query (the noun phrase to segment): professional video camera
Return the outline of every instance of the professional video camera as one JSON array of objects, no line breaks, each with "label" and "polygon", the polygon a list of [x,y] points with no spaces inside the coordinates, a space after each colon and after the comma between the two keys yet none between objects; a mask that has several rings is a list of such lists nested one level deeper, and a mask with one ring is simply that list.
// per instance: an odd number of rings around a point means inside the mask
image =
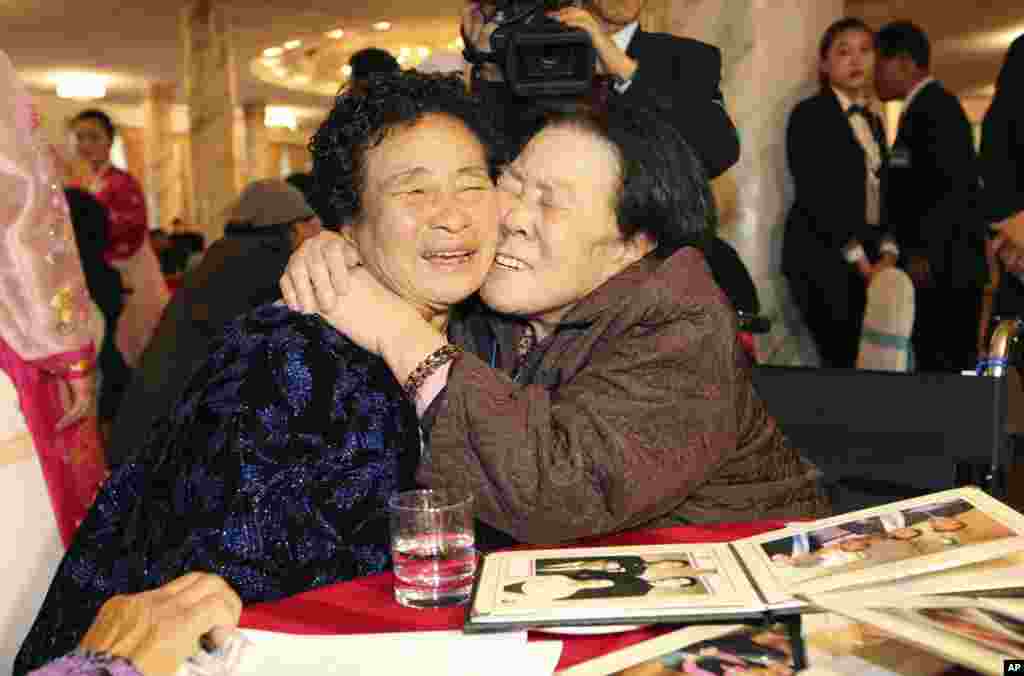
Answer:
[{"label": "professional video camera", "polygon": [[596,55],[589,36],[585,31],[567,27],[544,13],[577,4],[575,0],[486,0],[481,3],[486,15],[492,9],[488,23],[497,25],[490,37],[490,52],[478,50],[464,34],[466,60],[475,66],[488,61],[495,63],[502,69],[504,78],[513,93],[523,97],[538,98],[573,96],[586,93],[592,85]]}]

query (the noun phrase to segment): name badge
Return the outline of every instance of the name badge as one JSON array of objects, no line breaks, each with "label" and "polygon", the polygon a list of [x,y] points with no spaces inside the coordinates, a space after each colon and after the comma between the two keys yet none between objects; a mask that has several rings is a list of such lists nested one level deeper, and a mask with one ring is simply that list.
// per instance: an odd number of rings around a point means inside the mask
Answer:
[{"label": "name badge", "polygon": [[910,168],[912,165],[910,150],[904,146],[897,146],[893,148],[890,156],[889,165],[892,168]]}]

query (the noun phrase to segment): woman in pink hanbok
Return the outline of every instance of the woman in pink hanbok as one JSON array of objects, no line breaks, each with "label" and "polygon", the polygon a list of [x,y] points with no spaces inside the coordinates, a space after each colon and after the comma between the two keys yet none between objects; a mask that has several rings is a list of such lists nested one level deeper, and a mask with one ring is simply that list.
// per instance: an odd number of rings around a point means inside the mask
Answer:
[{"label": "woman in pink hanbok", "polygon": [[0,511],[0,569],[5,571],[0,590],[0,672],[11,670],[10,663],[41,602],[54,571],[79,522],[83,519],[106,472],[96,423],[94,353],[95,318],[82,271],[62,187],[54,171],[51,155],[41,145],[31,101],[6,55],[0,52],[0,319]]},{"label": "woman in pink hanbok", "polygon": [[141,187],[134,177],[111,164],[110,155],[116,130],[109,116],[101,111],[93,109],[80,112],[71,122],[78,156],[86,162],[91,172],[91,178],[80,186],[90,192],[107,208],[109,218],[108,247],[105,253],[106,260],[121,272],[126,289],[125,308],[117,324],[116,343],[129,366],[135,367],[151,336],[169,299],[169,291],[161,272],[159,262],[149,240],[148,220],[144,196]]}]

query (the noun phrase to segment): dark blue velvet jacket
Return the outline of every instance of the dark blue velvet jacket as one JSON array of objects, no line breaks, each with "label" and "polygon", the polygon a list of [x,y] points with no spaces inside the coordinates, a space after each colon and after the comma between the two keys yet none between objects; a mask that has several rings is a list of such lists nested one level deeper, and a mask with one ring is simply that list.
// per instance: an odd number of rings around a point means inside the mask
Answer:
[{"label": "dark blue velvet jacket", "polygon": [[228,325],[168,415],[160,418],[134,461],[118,467],[102,489],[61,564],[34,625],[19,653],[14,674],[24,673],[74,649],[103,603],[114,595],[151,589],[192,570],[208,571],[224,577],[246,603],[277,599],[322,585],[384,570],[390,564],[386,502],[394,492],[412,487],[420,446],[417,415],[383,361],[360,349],[317,317],[296,314],[282,306],[266,305]]}]

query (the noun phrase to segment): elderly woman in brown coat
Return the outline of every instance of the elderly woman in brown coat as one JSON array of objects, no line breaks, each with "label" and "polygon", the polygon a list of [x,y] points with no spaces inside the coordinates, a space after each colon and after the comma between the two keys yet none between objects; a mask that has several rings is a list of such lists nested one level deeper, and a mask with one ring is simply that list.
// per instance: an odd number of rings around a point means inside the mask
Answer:
[{"label": "elderly woman in brown coat", "polygon": [[[286,302],[295,309],[319,313],[356,342],[383,357],[418,407],[425,441],[417,480],[428,487],[468,490],[475,495],[479,519],[522,542],[549,543],[633,528],[720,521],[824,516],[828,511],[815,468],[790,446],[752,387],[749,367],[737,342],[735,316],[709,271],[700,251],[714,208],[699,161],[674,130],[645,111],[612,102],[602,113],[579,112],[550,119],[498,179],[502,231],[495,261],[476,302],[470,301],[447,325],[418,313],[358,265],[352,244],[323,234],[296,252],[281,283]],[[438,186],[423,185],[409,191],[407,200],[429,203]],[[423,257],[445,256],[452,267],[469,263],[459,250],[423,252]],[[462,225],[454,217],[441,224],[454,235]]]}]

